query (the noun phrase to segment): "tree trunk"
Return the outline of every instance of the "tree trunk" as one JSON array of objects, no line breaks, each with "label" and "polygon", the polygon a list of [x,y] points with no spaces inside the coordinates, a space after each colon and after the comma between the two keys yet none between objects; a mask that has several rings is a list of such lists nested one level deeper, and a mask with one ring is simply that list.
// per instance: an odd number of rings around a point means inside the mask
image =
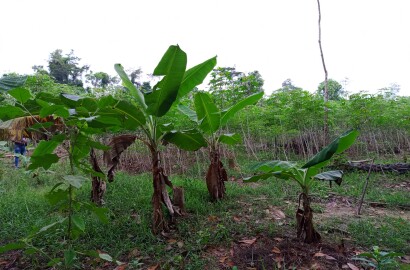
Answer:
[{"label": "tree trunk", "polygon": [[[182,214],[180,209],[185,207],[184,205],[176,207],[173,204],[170,198],[166,187],[167,185],[173,189],[174,189],[173,185],[165,174],[163,169],[160,165],[160,156],[158,151],[151,150],[152,158],[152,165],[153,183],[154,193],[152,198],[153,210],[153,226],[152,230],[155,235],[163,231],[169,231],[169,224],[174,224],[176,216],[181,216]],[[169,211],[170,217],[169,223],[165,218],[162,209],[162,202]]]},{"label": "tree trunk", "polygon": [[206,177],[206,181],[208,190],[211,197],[214,201],[221,199],[225,196],[225,186],[224,182],[227,181],[227,173],[223,166],[223,164],[220,160],[220,156],[217,150],[211,149],[210,154],[211,163],[208,170]]},{"label": "tree trunk", "polygon": [[[310,199],[305,192],[299,195],[299,205],[298,209],[296,213],[297,225],[297,237],[300,238],[304,236],[304,243],[316,243],[320,242],[321,238],[320,234],[314,229],[313,222],[313,211],[310,206]],[[303,210],[299,208],[301,198],[303,201]]]},{"label": "tree trunk", "polygon": [[325,63],[325,61],[323,53],[321,35],[321,15],[320,0],[317,0],[319,17],[318,22],[319,36],[318,40],[320,51],[322,63],[325,75],[324,92],[324,132],[325,140],[324,144],[327,145],[329,142],[329,138],[330,138],[329,134],[328,117],[328,110],[327,106],[328,100],[328,72]]},{"label": "tree trunk", "polygon": [[[106,183],[104,180],[100,179],[100,177],[94,175],[93,174],[92,179],[92,180],[91,201],[95,203],[96,205],[101,206],[104,202],[103,198],[104,194],[106,191]],[[99,166],[95,153],[93,148],[91,148],[90,155],[90,161],[92,165],[94,171],[99,173],[103,173]]]}]

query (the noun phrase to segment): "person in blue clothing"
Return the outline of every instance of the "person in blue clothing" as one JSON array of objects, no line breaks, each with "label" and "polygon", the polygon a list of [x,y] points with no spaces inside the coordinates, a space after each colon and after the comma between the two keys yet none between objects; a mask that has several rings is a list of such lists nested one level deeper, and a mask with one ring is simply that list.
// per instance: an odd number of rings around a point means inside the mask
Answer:
[{"label": "person in blue clothing", "polygon": [[27,139],[23,136],[21,141],[14,141],[14,145],[15,159],[15,168],[18,168],[19,164],[19,158],[18,154],[23,155],[25,154],[26,150],[27,143]]}]

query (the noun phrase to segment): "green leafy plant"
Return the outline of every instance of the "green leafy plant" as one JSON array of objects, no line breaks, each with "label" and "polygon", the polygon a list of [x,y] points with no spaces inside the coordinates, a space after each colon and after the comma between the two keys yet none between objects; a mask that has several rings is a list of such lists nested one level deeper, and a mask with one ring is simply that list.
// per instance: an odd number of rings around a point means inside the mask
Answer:
[{"label": "green leafy plant", "polygon": [[[168,195],[167,186],[173,188],[172,183],[165,174],[162,165],[160,147],[163,141],[171,139],[175,133],[172,123],[161,123],[162,117],[167,114],[173,104],[187,94],[198,85],[201,84],[209,72],[213,69],[216,64],[216,57],[211,58],[198,65],[186,70],[187,60],[187,54],[177,45],[169,47],[154,70],[153,75],[162,77],[160,81],[154,86],[151,92],[143,92],[131,82],[120,63],[115,65],[115,69],[122,80],[123,84],[131,93],[131,101],[117,101],[111,102],[112,108],[104,111],[106,119],[118,118],[118,114],[122,115],[122,127],[127,130],[141,130],[143,136],[123,137],[119,139],[124,144],[128,144],[136,139],[140,140],[149,148],[151,155],[154,192],[152,200],[153,208],[153,232],[157,233],[168,229],[168,223],[165,219],[162,210],[162,203],[166,206],[173,222],[174,217],[180,215],[180,209],[174,205]],[[187,149],[194,150],[198,149],[206,144],[199,132],[195,130],[190,130],[178,133],[182,136],[184,141],[180,144],[183,149]],[[115,158],[120,151],[111,151],[105,156],[114,169],[119,160]]]},{"label": "green leafy plant", "polygon": [[[62,264],[68,267],[72,267],[76,257],[80,252],[75,250],[73,241],[80,235],[85,232],[85,222],[78,212],[83,209],[91,210],[102,222],[108,222],[106,215],[107,209],[97,207],[93,204],[76,200],[75,191],[80,188],[87,179],[81,173],[89,174],[104,178],[104,174],[94,171],[86,160],[86,158],[94,147],[105,151],[109,148],[92,139],[95,133],[101,133],[106,130],[106,126],[97,128],[93,122],[97,117],[98,111],[107,105],[103,102],[99,103],[94,99],[63,94],[59,96],[54,96],[39,92],[34,98],[29,90],[21,86],[9,89],[7,93],[15,99],[15,105],[12,113],[7,112],[8,104],[0,109],[0,118],[4,120],[16,117],[28,117],[37,121],[30,128],[38,133],[43,133],[50,140],[42,140],[31,155],[28,170],[37,171],[40,167],[47,171],[53,164],[58,162],[61,158],[54,152],[58,146],[66,153],[69,163],[69,173],[60,180],[46,196],[51,204],[57,206],[62,215],[60,220],[37,230],[17,243],[12,243],[2,248],[2,252],[12,249],[33,249],[37,251],[31,243],[32,239],[53,228],[60,224],[65,224],[67,244],[64,253],[64,258],[55,258],[49,261],[49,265]],[[37,115],[41,118],[54,117],[59,119],[55,122],[45,122],[39,121],[32,115]]]},{"label": "green leafy plant", "polygon": [[376,269],[397,269],[398,266],[399,268],[399,262],[398,264],[397,258],[404,255],[405,254],[394,252],[389,252],[381,251],[378,246],[374,246],[372,252],[368,252],[362,253],[358,255],[353,259],[365,262],[368,266],[374,267]]},{"label": "green leafy plant", "polygon": [[[343,172],[339,170],[320,172],[321,168],[327,165],[334,154],[338,154],[343,152],[349,148],[355,141],[359,133],[355,130],[351,130],[341,135],[313,157],[307,163],[300,167],[295,162],[281,161],[277,160],[259,163],[252,168],[263,173],[244,179],[244,182],[252,182],[273,177],[287,180],[291,179],[298,183],[302,190],[299,196],[299,206],[296,213],[297,223],[297,233],[298,237],[304,236],[305,243],[312,243],[320,241],[321,237],[319,233],[314,229],[313,222],[313,212],[310,205],[311,201],[309,193],[315,179],[323,181],[334,182],[340,185],[342,181]],[[299,209],[302,200],[303,209]]]},{"label": "green leafy plant", "polygon": [[[219,110],[214,103],[208,93],[198,92],[194,98],[195,112],[186,106],[179,105],[179,110],[186,115],[197,124],[198,128],[201,132],[197,139],[205,142],[209,149],[210,165],[206,177],[207,187],[210,195],[213,200],[223,199],[225,192],[225,186],[224,182],[227,181],[227,174],[223,164],[220,158],[220,144],[223,143],[228,145],[232,145],[241,141],[239,134],[220,134],[221,130],[236,113],[249,105],[257,103],[263,97],[263,92],[256,93],[247,97],[225,110]],[[165,138],[168,141],[175,144],[179,147],[186,150],[193,150],[185,145],[185,134],[181,132],[173,132],[167,134]]]}]

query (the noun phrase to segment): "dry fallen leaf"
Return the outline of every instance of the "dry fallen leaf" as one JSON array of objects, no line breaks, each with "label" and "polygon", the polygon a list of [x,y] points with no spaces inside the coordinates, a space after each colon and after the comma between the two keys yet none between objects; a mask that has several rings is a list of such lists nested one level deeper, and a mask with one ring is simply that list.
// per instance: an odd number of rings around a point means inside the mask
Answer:
[{"label": "dry fallen leaf", "polygon": [[235,216],[234,215],[233,219],[235,222],[239,222],[241,219],[239,217]]},{"label": "dry fallen leaf", "polygon": [[282,238],[277,237],[273,238],[273,239],[279,242],[282,242],[284,240]]},{"label": "dry fallen leaf", "polygon": [[287,217],[285,215],[280,209],[273,207],[271,210],[273,218],[277,220],[283,219]]},{"label": "dry fallen leaf", "polygon": [[182,241],[178,241],[180,242],[177,242],[177,246],[180,248],[181,248],[185,245],[184,244]]},{"label": "dry fallen leaf", "polygon": [[219,261],[222,265],[228,257],[226,256],[222,257],[219,259]]},{"label": "dry fallen leaf", "polygon": [[352,251],[356,254],[354,255],[358,255],[365,252],[362,250],[354,250]]},{"label": "dry fallen leaf", "polygon": [[283,257],[281,256],[279,256],[273,259],[277,264],[278,269],[281,269],[281,265],[282,267],[281,263],[283,262]]},{"label": "dry fallen leaf", "polygon": [[123,270],[127,269],[128,264],[123,264],[118,266],[113,270]]},{"label": "dry fallen leaf", "polygon": [[361,270],[359,268],[354,265],[350,263],[347,263],[347,264],[351,270]]},{"label": "dry fallen leaf", "polygon": [[136,248],[134,249],[129,253],[128,258],[135,258],[140,256],[141,255],[141,251],[140,253],[139,249]]},{"label": "dry fallen leaf", "polygon": [[258,238],[254,238],[250,239],[247,239],[239,240],[239,243],[243,243],[249,245],[251,245],[255,243],[257,239]]},{"label": "dry fallen leaf", "polygon": [[218,220],[218,217],[213,215],[210,215],[210,217],[209,215],[207,219],[209,220],[207,221],[214,222]]},{"label": "dry fallen leaf", "polygon": [[177,240],[175,239],[170,239],[166,241],[168,242],[166,243],[173,244],[177,242]]},{"label": "dry fallen leaf", "polygon": [[280,254],[281,252],[279,248],[278,247],[274,247],[272,250],[273,253]]},{"label": "dry fallen leaf", "polygon": [[326,254],[319,252],[318,252],[314,254],[314,257],[322,257],[326,255]]},{"label": "dry fallen leaf", "polygon": [[319,252],[318,252],[314,254],[314,257],[324,257],[329,260],[336,260],[335,258],[326,254]]},{"label": "dry fallen leaf", "polygon": [[148,269],[146,270],[157,270],[159,266],[159,264],[156,264],[156,265],[148,267]]}]

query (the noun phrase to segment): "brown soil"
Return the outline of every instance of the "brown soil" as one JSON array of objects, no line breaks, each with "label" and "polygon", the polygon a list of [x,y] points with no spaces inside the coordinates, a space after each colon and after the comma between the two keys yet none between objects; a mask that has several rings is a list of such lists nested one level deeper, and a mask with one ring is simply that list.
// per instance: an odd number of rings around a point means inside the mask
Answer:
[{"label": "brown soil", "polygon": [[403,209],[397,209],[387,208],[385,204],[369,203],[364,203],[362,207],[361,215],[360,216],[356,214],[357,210],[357,205],[356,200],[345,196],[330,194],[329,198],[325,201],[317,202],[313,204],[322,206],[325,210],[321,213],[314,213],[314,220],[325,220],[329,218],[340,218],[345,219],[346,217],[353,218],[361,218],[361,216],[372,217],[379,217],[386,216],[393,217],[397,218],[399,216],[402,218],[410,221],[410,211]]},{"label": "brown soil", "polygon": [[207,255],[216,259],[219,263],[219,269],[232,269],[233,265],[240,269],[246,269],[250,270],[257,269],[349,269],[348,263],[354,265],[358,266],[358,262],[351,259],[358,253],[353,247],[342,244],[331,244],[326,242],[313,245],[305,244],[301,240],[286,236],[282,238],[278,237],[272,238],[264,236],[259,236],[256,238],[234,242],[230,248],[213,248],[208,250]]}]

